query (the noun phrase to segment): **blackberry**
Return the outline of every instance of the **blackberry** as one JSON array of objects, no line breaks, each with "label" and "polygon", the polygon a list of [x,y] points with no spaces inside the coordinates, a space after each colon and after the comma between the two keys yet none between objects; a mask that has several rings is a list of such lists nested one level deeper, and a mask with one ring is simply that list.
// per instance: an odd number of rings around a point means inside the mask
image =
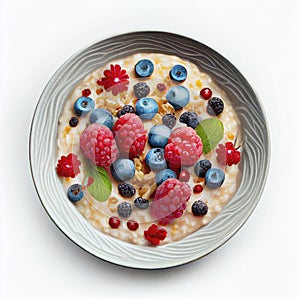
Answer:
[{"label": "blackberry", "polygon": [[76,127],[78,124],[78,118],[74,117],[71,117],[70,121],[69,119],[69,125],[72,127]]},{"label": "blackberry", "polygon": [[136,189],[129,183],[123,182],[118,185],[118,190],[121,196],[125,197],[129,197],[128,198],[133,196],[136,192]]},{"label": "blackberry", "polygon": [[195,112],[184,112],[180,117],[179,121],[182,123],[186,124],[187,126],[192,128],[194,129],[199,125],[198,116]]},{"label": "blackberry", "polygon": [[206,215],[208,211],[208,207],[207,204],[200,200],[198,200],[194,202],[192,206],[192,212],[194,216],[202,216]]},{"label": "blackberry", "polygon": [[171,130],[176,124],[176,117],[172,114],[167,114],[163,116],[162,120],[163,124],[170,128]]},{"label": "blackberry", "polygon": [[208,114],[213,116],[217,116],[222,113],[224,109],[224,105],[223,101],[220,98],[216,97],[212,97],[208,102],[207,108],[207,112]]},{"label": "blackberry", "polygon": [[135,113],[135,110],[133,106],[129,105],[125,105],[122,109],[118,111],[117,116],[119,118],[123,115],[125,115],[127,113]]},{"label": "blackberry", "polygon": [[150,92],[150,87],[144,82],[140,82],[136,84],[133,87],[135,96],[139,99],[147,96]]},{"label": "blackberry", "polygon": [[125,202],[121,202],[118,206],[117,211],[118,209],[118,213],[120,217],[126,218],[130,216],[132,212],[131,204],[129,202],[123,201]]},{"label": "blackberry", "polygon": [[212,165],[210,161],[206,159],[205,159],[197,162],[194,167],[194,171],[196,175],[197,176],[201,178],[205,178],[206,173],[210,168],[211,170]]},{"label": "blackberry", "polygon": [[144,210],[148,208],[149,206],[149,201],[146,199],[141,198],[143,197],[139,197],[135,199],[134,202],[135,207],[141,210]]}]

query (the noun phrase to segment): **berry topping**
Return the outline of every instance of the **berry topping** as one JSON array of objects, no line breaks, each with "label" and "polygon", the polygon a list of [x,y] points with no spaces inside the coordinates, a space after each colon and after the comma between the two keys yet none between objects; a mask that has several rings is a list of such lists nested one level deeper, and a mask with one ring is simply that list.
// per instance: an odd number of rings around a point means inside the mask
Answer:
[{"label": "berry topping", "polygon": [[137,221],[133,220],[128,220],[127,225],[128,229],[132,231],[136,231],[139,227],[139,223]]},{"label": "berry topping", "polygon": [[146,84],[148,83],[142,82],[140,82],[136,84],[133,87],[133,88],[135,96],[139,99],[147,96],[150,92],[150,87]]},{"label": "berry topping", "polygon": [[143,152],[146,145],[146,131],[143,126],[143,122],[141,120],[137,115],[129,113],[122,116],[117,120],[113,128],[113,131],[115,136],[116,142],[120,151],[124,154],[129,155],[129,158],[134,158],[139,156]]},{"label": "berry topping", "polygon": [[183,171],[182,169],[179,175],[179,180],[183,182],[188,182],[190,178],[190,174],[187,170],[183,169]]},{"label": "berry topping", "polygon": [[197,176],[201,178],[205,178],[206,173],[212,166],[211,162],[209,160],[205,159],[197,162],[194,167],[194,171],[196,175]]},{"label": "berry topping", "polygon": [[90,116],[90,120],[89,118],[90,123],[96,123],[98,124],[107,126],[110,129],[112,129],[113,125],[113,118],[112,114],[108,111],[104,109],[100,108],[96,108],[98,109],[93,110]]},{"label": "berry topping", "polygon": [[192,212],[194,216],[202,216],[206,215],[208,211],[208,207],[206,203],[200,200],[198,200],[194,202],[192,206]]},{"label": "berry topping", "polygon": [[88,87],[87,89],[82,90],[82,96],[87,97],[90,95],[91,95],[91,91]]},{"label": "berry topping", "polygon": [[86,157],[94,162],[98,166],[104,166],[102,167],[108,166],[116,160],[118,155],[118,150],[114,139],[113,134],[109,128],[103,125],[98,124],[94,123],[85,128],[85,129],[81,135],[80,140],[80,147]]},{"label": "berry topping", "polygon": [[148,139],[148,143],[153,147],[158,147],[162,148],[165,147],[168,141],[169,137],[171,133],[171,129],[164,125],[160,124],[154,126],[149,130]]},{"label": "berry topping", "polygon": [[200,92],[200,96],[205,100],[207,100],[211,98],[212,94],[212,92],[210,88],[206,87],[207,88],[203,88]]},{"label": "berry topping", "polygon": [[191,191],[190,186],[186,183],[174,178],[170,178],[163,182],[156,190],[155,196],[151,205],[150,210],[151,216],[157,220],[159,220],[160,225],[166,225],[173,222],[177,218],[181,217],[186,206],[186,201],[188,201],[191,195]]},{"label": "berry topping", "polygon": [[161,92],[167,89],[166,85],[163,83],[158,83],[157,85],[157,89]]},{"label": "berry topping", "polygon": [[68,188],[67,195],[70,201],[73,202],[77,202],[83,198],[82,186],[79,184],[73,184]]},{"label": "berry topping", "polygon": [[163,116],[162,119],[163,124],[170,128],[171,130],[176,124],[176,117],[172,114],[167,114]]},{"label": "berry topping", "polygon": [[173,106],[175,110],[177,110],[181,109],[189,103],[190,99],[190,94],[188,90],[188,89],[183,86],[173,86],[168,92],[166,96],[167,101]]},{"label": "berry topping", "polygon": [[131,215],[132,211],[131,204],[129,202],[123,201],[125,202],[122,202],[118,205],[117,210],[120,217],[125,218],[129,217]]},{"label": "berry topping", "polygon": [[69,121],[69,125],[72,127],[76,127],[78,124],[78,118],[76,117],[71,117],[71,119]]},{"label": "berry topping", "polygon": [[180,117],[179,121],[182,123],[186,124],[187,126],[192,128],[195,129],[199,124],[198,117],[197,113],[193,112],[184,112]]},{"label": "berry topping", "polygon": [[136,190],[131,184],[126,182],[123,182],[118,185],[118,190],[121,196],[124,197],[129,198],[133,196],[136,192]]},{"label": "berry topping", "polygon": [[187,77],[187,71],[185,67],[181,65],[176,65],[172,67],[169,74],[171,79],[178,82],[183,82]]},{"label": "berry topping", "polygon": [[162,170],[156,173],[156,184],[159,185],[161,184],[166,180],[170,178],[176,178],[176,174],[173,170],[169,169],[164,169],[166,170]]},{"label": "berry topping", "polygon": [[147,154],[145,160],[147,164],[150,168],[152,171],[156,171],[165,169],[167,167],[167,163],[164,156],[164,149],[160,148],[152,148]]},{"label": "berry topping", "polygon": [[116,229],[120,226],[120,219],[118,217],[114,216],[113,216],[109,218],[109,224],[111,228]]},{"label": "berry topping", "polygon": [[227,142],[225,145],[221,144],[220,144],[218,149],[216,149],[217,155],[217,161],[222,165],[226,165],[231,166],[234,164],[238,164],[240,161],[240,153],[236,148],[235,150],[234,146],[232,142]]},{"label": "berry topping", "polygon": [[114,179],[121,182],[121,181],[125,181],[129,180],[134,177],[135,173],[135,166],[132,160],[123,158],[115,161],[110,167],[111,173]]},{"label": "berry topping", "polygon": [[117,64],[115,65],[111,64],[110,66],[110,70],[105,70],[103,73],[105,77],[102,78],[97,81],[97,85],[104,86],[104,88],[108,93],[110,90],[115,97],[118,93],[123,92],[128,90],[129,81],[129,77],[125,70],[120,68],[122,67],[121,66]]},{"label": "berry topping", "polygon": [[134,206],[139,209],[142,210],[144,210],[148,208],[149,206],[149,202],[148,200],[141,197],[139,197],[135,199],[134,202]]},{"label": "berry topping", "polygon": [[141,59],[135,66],[135,72],[138,77],[148,77],[153,73],[154,69],[154,64],[148,59]]},{"label": "berry topping", "polygon": [[206,183],[206,187],[210,189],[215,189],[220,187],[223,183],[225,179],[225,174],[223,170],[216,168],[212,168],[207,171],[205,178]]},{"label": "berry topping", "polygon": [[212,97],[208,102],[207,109],[207,113],[212,116],[217,116],[222,113],[224,109],[224,105],[223,101],[220,98],[216,97]]},{"label": "berry topping", "polygon": [[74,104],[74,111],[77,116],[83,116],[90,112],[90,111],[94,109],[95,104],[94,100],[88,97],[79,97]]},{"label": "berry topping", "polygon": [[159,245],[161,241],[162,241],[166,238],[167,234],[167,231],[163,228],[158,227],[155,223],[148,228],[148,230],[144,231],[144,236],[147,241],[154,245]]},{"label": "berry topping", "polygon": [[78,159],[77,155],[72,153],[71,153],[66,156],[61,156],[61,157],[58,161],[56,169],[57,175],[63,177],[69,177],[73,178],[80,173],[80,168],[78,167],[82,164],[81,163]]},{"label": "berry topping", "polygon": [[117,116],[119,118],[123,115],[125,115],[127,113],[135,113],[135,110],[133,106],[129,105],[125,105],[122,109],[118,111]]},{"label": "berry topping", "polygon": [[165,157],[167,161],[171,163],[174,167],[182,165],[188,166],[192,165],[198,160],[202,153],[202,143],[200,138],[192,128],[186,127],[181,127],[174,129],[169,138],[168,143],[165,148]]},{"label": "berry topping", "polygon": [[158,105],[156,101],[154,99],[150,98],[140,98],[136,103],[136,112],[139,117],[143,120],[151,120],[158,112]]},{"label": "berry topping", "polygon": [[193,191],[195,194],[198,194],[202,192],[203,190],[203,186],[199,184],[198,184],[194,186]]}]

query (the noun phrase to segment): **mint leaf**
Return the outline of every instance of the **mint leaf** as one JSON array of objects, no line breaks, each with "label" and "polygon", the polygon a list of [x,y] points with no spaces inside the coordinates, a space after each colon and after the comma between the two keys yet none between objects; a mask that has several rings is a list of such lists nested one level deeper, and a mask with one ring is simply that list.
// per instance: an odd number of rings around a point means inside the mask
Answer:
[{"label": "mint leaf", "polygon": [[102,202],[106,201],[109,197],[111,193],[112,189],[112,184],[110,179],[106,171],[103,167],[98,167],[89,163],[86,165],[86,169],[87,177],[89,177],[89,176],[93,178],[93,183],[89,186],[87,188],[88,191],[93,198],[98,201]]},{"label": "mint leaf", "polygon": [[205,119],[202,121],[200,123],[196,128],[197,135],[201,138],[203,145],[203,151],[206,155],[207,154],[215,148],[219,143],[222,139],[224,135],[224,127],[222,122],[217,118],[208,118],[210,119]]}]

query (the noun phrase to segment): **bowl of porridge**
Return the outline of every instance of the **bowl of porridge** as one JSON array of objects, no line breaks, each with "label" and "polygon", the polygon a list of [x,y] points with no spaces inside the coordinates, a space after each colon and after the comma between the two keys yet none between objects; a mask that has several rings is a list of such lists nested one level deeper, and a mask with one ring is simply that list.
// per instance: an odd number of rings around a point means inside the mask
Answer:
[{"label": "bowl of porridge", "polygon": [[113,37],[88,46],[69,59],[51,78],[38,103],[32,123],[30,139],[30,160],[33,179],[42,204],[53,221],[71,240],[93,255],[110,262],[129,267],[149,269],[172,267],[187,263],[204,256],[220,246],[234,234],[250,216],[260,198],[267,176],[270,150],[267,124],[261,104],[251,86],[235,67],[217,52],[198,42],[178,35],[160,32],[136,32]]}]

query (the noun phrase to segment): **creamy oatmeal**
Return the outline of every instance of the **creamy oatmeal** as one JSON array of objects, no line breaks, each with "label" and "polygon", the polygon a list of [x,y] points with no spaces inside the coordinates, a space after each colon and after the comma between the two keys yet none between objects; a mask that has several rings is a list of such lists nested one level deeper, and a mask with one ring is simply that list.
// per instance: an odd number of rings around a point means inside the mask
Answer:
[{"label": "creamy oatmeal", "polygon": [[85,219],[102,232],[124,241],[141,245],[157,245],[177,241],[194,232],[209,223],[222,209],[225,204],[232,198],[238,187],[240,153],[234,142],[239,134],[239,122],[227,96],[214,82],[211,78],[195,65],[177,57],[154,53],[143,53],[113,61],[90,74],[77,86],[66,101],[58,124],[57,153],[57,172],[68,196]]}]

